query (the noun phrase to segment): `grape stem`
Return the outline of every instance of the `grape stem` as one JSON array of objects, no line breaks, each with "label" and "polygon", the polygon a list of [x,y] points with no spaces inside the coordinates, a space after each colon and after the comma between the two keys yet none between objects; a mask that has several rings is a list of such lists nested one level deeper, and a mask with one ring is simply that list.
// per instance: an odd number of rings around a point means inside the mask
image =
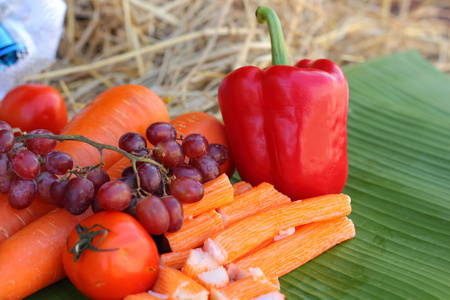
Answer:
[{"label": "grape stem", "polygon": [[156,161],[150,158],[143,157],[139,157],[125,151],[117,147],[110,145],[99,143],[80,135],[64,135],[42,134],[34,134],[30,135],[26,134],[25,135],[21,135],[15,138],[16,142],[20,142],[31,139],[39,138],[43,138],[50,139],[62,142],[65,141],[77,141],[86,143],[96,148],[100,153],[101,157],[101,161],[100,166],[103,162],[103,150],[105,149],[114,151],[119,153],[128,158],[131,162],[133,166],[134,171],[136,172],[136,161],[148,162],[158,167],[165,175],[169,172],[163,165]]}]

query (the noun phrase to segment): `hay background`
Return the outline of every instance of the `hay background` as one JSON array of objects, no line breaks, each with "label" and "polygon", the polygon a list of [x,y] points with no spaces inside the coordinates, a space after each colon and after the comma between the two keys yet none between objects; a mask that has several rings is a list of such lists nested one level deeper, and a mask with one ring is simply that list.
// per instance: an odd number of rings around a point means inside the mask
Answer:
[{"label": "hay background", "polygon": [[364,1],[350,0],[343,1],[319,0],[169,0],[65,0],[68,5],[65,22],[65,32],[59,48],[57,60],[52,67],[39,74],[28,77],[27,81],[49,84],[60,90],[67,101],[71,117],[98,94],[112,86],[129,83],[144,85],[156,92],[166,101],[171,117],[189,111],[205,111],[216,115],[220,114],[217,99],[217,88],[222,78],[232,70],[245,65],[267,66],[271,64],[270,45],[267,26],[257,23],[254,12],[259,4],[273,8],[277,13],[282,24],[291,63],[304,58],[316,59],[326,57],[342,65],[362,62],[372,58],[413,48],[417,49],[439,69],[450,75],[450,1],[444,0],[431,1],[393,0]]}]

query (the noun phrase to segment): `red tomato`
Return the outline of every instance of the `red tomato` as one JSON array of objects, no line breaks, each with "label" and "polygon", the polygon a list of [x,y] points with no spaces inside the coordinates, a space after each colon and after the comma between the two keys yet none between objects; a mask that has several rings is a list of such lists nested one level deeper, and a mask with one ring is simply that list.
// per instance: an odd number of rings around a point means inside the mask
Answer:
[{"label": "red tomato", "polygon": [[61,94],[53,87],[41,84],[34,84],[31,83],[18,86],[7,93],[4,98],[0,103],[0,119],[8,123],[13,127],[17,127],[24,131],[29,132],[36,129],[45,129],[50,130],[53,134],[58,134],[68,121],[68,116],[66,104]]},{"label": "red tomato", "polygon": [[[96,251],[86,248],[75,262],[75,254],[70,251],[81,240],[76,226],[68,236],[68,245],[63,252],[63,263],[64,269],[70,281],[86,296],[91,299],[122,299],[127,295],[147,291],[154,285],[159,269],[159,257],[156,245],[152,237],[136,219],[123,212],[101,211],[87,218],[80,223],[82,227],[91,228],[88,232],[107,230],[99,233],[92,241],[91,245],[106,251]],[[104,239],[100,241],[103,236],[106,231]]]}]

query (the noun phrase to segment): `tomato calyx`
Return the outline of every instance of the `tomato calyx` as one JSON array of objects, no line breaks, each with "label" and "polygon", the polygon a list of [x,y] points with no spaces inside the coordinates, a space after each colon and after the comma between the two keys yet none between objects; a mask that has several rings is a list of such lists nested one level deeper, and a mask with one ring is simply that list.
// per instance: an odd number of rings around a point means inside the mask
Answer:
[{"label": "tomato calyx", "polygon": [[[67,242],[67,248],[69,253],[74,254],[74,262],[78,261],[82,253],[87,249],[94,251],[104,252],[105,251],[114,251],[120,248],[102,249],[98,248],[98,247],[106,237],[110,230],[99,224],[95,224],[91,227],[81,226],[79,223],[75,228],[79,236],[79,239],[75,245],[70,249],[68,239]],[[102,236],[98,242],[93,246],[93,239],[97,236],[102,234]],[[102,228],[98,230],[93,230],[97,227]]]}]

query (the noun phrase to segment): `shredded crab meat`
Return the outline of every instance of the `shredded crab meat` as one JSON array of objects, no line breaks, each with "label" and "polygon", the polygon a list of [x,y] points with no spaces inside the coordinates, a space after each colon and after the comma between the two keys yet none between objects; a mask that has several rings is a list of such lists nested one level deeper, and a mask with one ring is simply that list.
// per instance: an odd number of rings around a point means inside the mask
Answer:
[{"label": "shredded crab meat", "polygon": [[279,234],[274,237],[274,241],[278,241],[285,238],[290,236],[294,234],[295,232],[295,227],[290,227],[285,230],[280,230]]}]

